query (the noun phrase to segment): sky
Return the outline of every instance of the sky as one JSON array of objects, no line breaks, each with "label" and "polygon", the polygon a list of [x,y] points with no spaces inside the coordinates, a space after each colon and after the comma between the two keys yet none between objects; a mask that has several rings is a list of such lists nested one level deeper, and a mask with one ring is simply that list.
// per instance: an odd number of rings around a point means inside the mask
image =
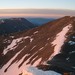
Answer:
[{"label": "sky", "polygon": [[75,14],[75,0],[0,0],[0,17],[4,17],[7,16],[12,17],[10,16],[19,17],[57,17],[67,16],[71,15],[69,16],[74,16]]}]

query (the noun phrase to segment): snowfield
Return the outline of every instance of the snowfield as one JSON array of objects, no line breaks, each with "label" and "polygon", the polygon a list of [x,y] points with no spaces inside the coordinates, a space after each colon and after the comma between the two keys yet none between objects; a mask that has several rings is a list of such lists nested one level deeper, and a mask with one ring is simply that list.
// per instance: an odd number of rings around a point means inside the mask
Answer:
[{"label": "snowfield", "polygon": [[23,69],[22,75],[62,75],[53,71],[46,71],[40,70],[34,67],[30,67],[29,66],[28,71],[24,71]]},{"label": "snowfield", "polygon": [[69,30],[71,29],[72,25],[71,24],[67,25],[67,26],[63,28],[61,32],[57,34],[55,39],[52,43],[52,44],[54,47],[54,53],[52,54],[50,59],[54,57],[56,54],[60,53],[61,48],[64,43],[66,39],[66,35]]},{"label": "snowfield", "polygon": [[[27,55],[26,55],[19,61],[17,61],[11,65],[10,65],[15,58],[20,54],[22,50],[18,52],[11,60],[0,69],[0,73],[2,73],[0,75],[18,75],[22,73],[22,75],[62,75],[53,71],[45,71],[37,69],[35,66],[38,65],[41,60],[41,58],[39,59],[31,66],[31,64],[26,65],[27,62],[29,62],[29,59],[25,62],[24,63],[20,68],[18,67],[24,59],[26,56],[29,56]],[[7,69],[6,73],[5,71],[4,73],[5,69]],[[35,58],[36,58],[36,57],[35,56]]]}]

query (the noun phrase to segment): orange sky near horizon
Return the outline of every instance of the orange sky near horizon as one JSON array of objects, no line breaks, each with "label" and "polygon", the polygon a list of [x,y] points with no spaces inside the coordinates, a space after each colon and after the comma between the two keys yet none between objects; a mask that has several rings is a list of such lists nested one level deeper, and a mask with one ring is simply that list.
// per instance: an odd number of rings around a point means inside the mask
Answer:
[{"label": "orange sky near horizon", "polygon": [[57,17],[55,18],[61,17],[66,15],[57,14],[59,15],[55,14],[0,14],[0,17],[41,17],[46,18],[55,17],[53,18]]},{"label": "orange sky near horizon", "polygon": [[0,9],[0,17],[6,17],[4,18],[9,17],[29,17],[33,18],[31,17],[35,18],[33,17],[46,18],[59,18],[65,16],[74,16],[75,14],[75,10],[68,10],[54,9]]}]

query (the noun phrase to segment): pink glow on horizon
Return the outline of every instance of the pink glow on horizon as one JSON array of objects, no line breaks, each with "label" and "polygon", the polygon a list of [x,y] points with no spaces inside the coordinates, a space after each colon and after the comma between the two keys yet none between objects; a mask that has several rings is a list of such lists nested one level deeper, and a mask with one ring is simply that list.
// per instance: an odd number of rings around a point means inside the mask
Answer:
[{"label": "pink glow on horizon", "polygon": [[64,16],[66,15],[57,14],[59,15],[55,14],[0,14],[0,17],[49,17],[47,18],[51,17],[55,17],[55,18]]}]

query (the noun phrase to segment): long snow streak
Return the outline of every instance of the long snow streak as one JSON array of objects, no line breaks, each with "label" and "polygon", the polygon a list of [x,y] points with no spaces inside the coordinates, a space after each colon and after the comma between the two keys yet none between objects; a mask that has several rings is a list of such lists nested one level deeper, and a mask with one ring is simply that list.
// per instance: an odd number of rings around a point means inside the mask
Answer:
[{"label": "long snow streak", "polygon": [[71,29],[72,25],[70,23],[69,25],[63,28],[61,32],[57,34],[55,39],[52,43],[53,46],[55,46],[54,49],[54,54],[53,52],[52,57],[59,53],[60,53],[61,48],[64,43],[65,39],[66,41],[66,36],[67,32]]}]

